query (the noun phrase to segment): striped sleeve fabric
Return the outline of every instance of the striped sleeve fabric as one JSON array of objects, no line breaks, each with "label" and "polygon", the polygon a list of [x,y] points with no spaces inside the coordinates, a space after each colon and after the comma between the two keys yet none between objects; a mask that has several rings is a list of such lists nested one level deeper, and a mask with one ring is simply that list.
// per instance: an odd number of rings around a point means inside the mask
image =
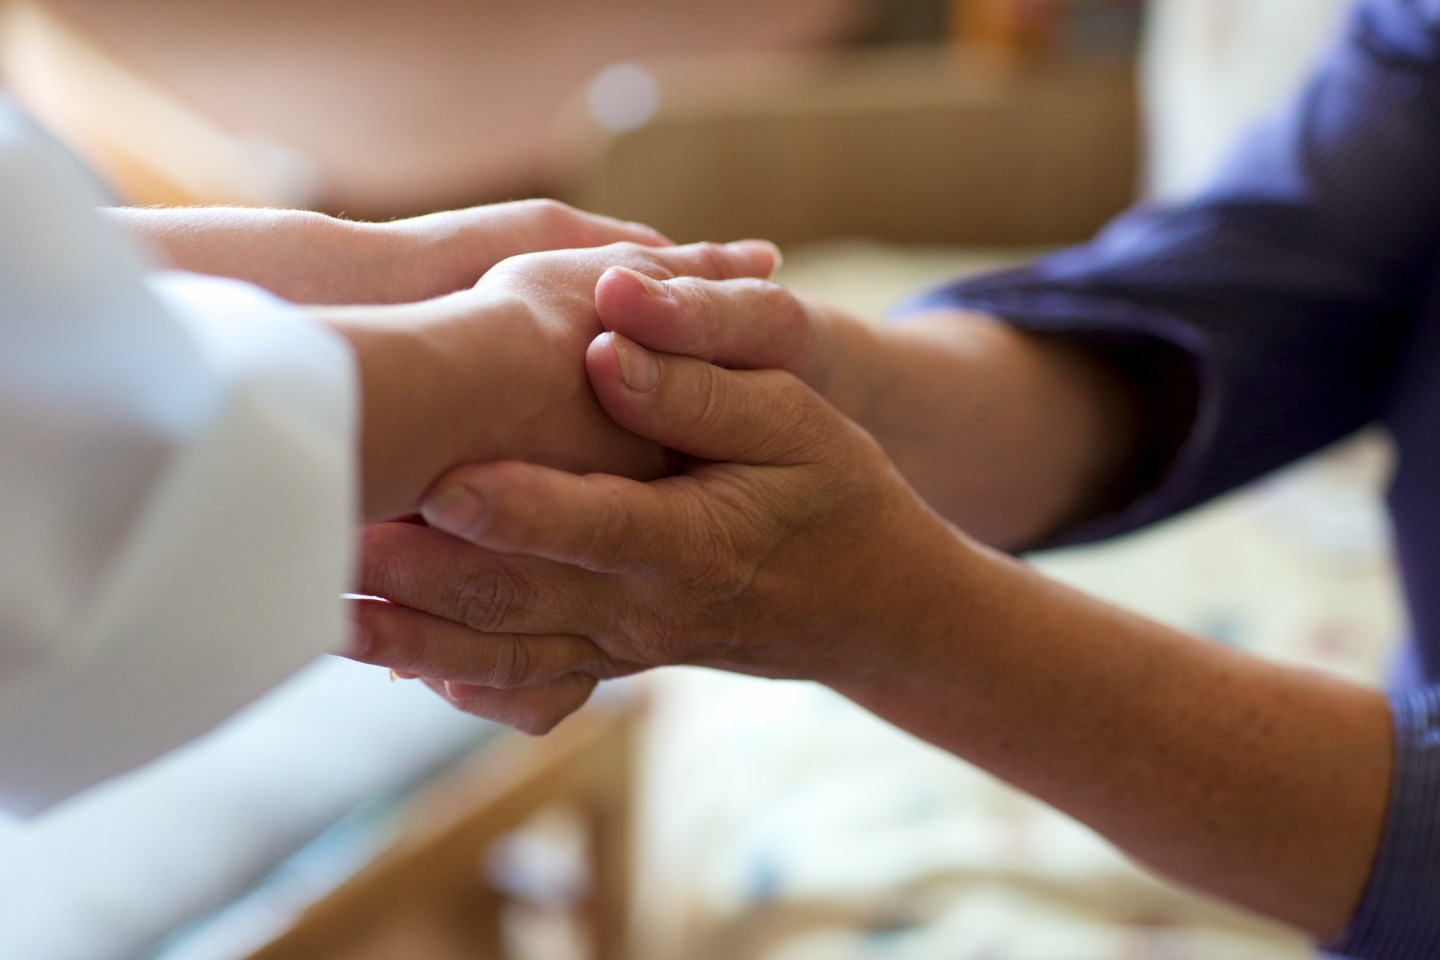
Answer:
[{"label": "striped sleeve fabric", "polygon": [[1391,700],[1396,732],[1396,754],[1390,801],[1379,854],[1363,900],[1347,931],[1328,949],[1355,960],[1431,960],[1440,955],[1440,685],[1395,693]]},{"label": "striped sleeve fabric", "polygon": [[[1196,380],[1198,404],[1172,440],[1171,468],[1093,526],[1069,532],[1064,541],[1096,539],[1143,526],[1212,498],[1335,441],[1381,416],[1418,300],[1434,276],[1436,241],[1440,231],[1440,0],[1369,0],[1358,5],[1345,31],[1296,100],[1244,139],[1211,185],[1190,202],[1171,205],[1142,204],[1114,221],[1091,242],[1014,270],[947,285],[901,307],[902,314],[951,306],[990,314],[1030,331],[1061,335],[1127,354],[1186,358],[1166,367]],[[1163,392],[1141,393],[1157,416],[1166,416]]]}]

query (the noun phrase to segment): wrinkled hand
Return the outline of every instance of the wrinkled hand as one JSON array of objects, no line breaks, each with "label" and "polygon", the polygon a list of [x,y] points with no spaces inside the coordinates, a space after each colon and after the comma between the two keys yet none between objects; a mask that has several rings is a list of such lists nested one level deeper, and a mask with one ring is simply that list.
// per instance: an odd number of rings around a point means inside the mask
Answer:
[{"label": "wrinkled hand", "polygon": [[583,362],[587,345],[601,330],[594,302],[597,279],[616,264],[658,279],[690,274],[718,279],[769,275],[777,254],[771,244],[751,241],[728,245],[703,244],[659,248],[627,243],[577,250],[550,251],[511,257],[491,269],[473,288],[423,303],[373,307],[315,308],[315,315],[349,340],[359,358],[364,401],[363,468],[367,519],[381,519],[414,511],[421,493],[442,473],[462,463],[517,458],[569,471],[600,471],[647,478],[664,472],[668,460],[660,444],[634,436],[602,412],[586,379]]},{"label": "wrinkled hand", "polygon": [[781,369],[795,374],[823,395],[832,384],[837,349],[842,338],[864,336],[864,327],[828,305],[808,299],[762,276],[718,280],[690,276],[658,281],[621,268],[603,274],[595,292],[597,311],[604,327],[654,351],[693,357],[730,369]]},{"label": "wrinkled hand", "polygon": [[493,266],[512,256],[544,250],[593,247],[619,242],[658,246],[670,243],[661,233],[645,226],[587,213],[552,200],[528,200],[437,213],[384,223],[351,222],[304,211],[212,207],[108,210],[109,217],[137,239],[156,247],[176,268],[248,280],[297,303],[320,305],[403,303],[426,300],[470,287]]},{"label": "wrinkled hand", "polygon": [[442,689],[462,709],[541,733],[584,703],[597,681],[653,666],[691,663],[766,676],[831,681],[885,668],[888,658],[914,656],[894,639],[925,635],[918,627],[944,587],[941,556],[954,556],[957,534],[919,501],[872,439],[792,375],[781,371],[728,371],[693,358],[656,354],[608,333],[596,339],[586,356],[591,382],[605,411],[627,429],[692,457],[680,475],[645,483],[604,475],[577,476],[517,461],[461,467],[435,486],[422,509],[430,527],[388,523],[367,530],[360,591],[393,601],[359,603],[356,658],[451,682]]}]

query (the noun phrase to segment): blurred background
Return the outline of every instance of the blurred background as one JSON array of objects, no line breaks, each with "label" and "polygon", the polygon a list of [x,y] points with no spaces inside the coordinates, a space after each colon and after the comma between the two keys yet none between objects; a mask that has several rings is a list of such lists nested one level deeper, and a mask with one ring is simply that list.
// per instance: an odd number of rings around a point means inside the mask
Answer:
[{"label": "blurred background", "polygon": [[[122,203],[264,203],[379,219],[492,200],[545,195],[658,226],[680,240],[769,236],[787,247],[783,281],[873,318],[922,286],[1080,240],[1139,196],[1183,197],[1207,177],[1238,133],[1293,89],[1341,16],[1343,0],[720,0],[707,3],[450,0],[0,0],[0,65],[8,91],[86,158]],[[1076,824],[876,721],[823,689],[678,670],[616,686],[549,737],[533,741],[455,714],[422,689],[353,663],[324,662],[190,748],[25,826],[0,822],[0,957],[203,960],[547,958],[734,960],[1178,960],[1310,957],[1310,948],[1289,932],[1154,881]],[[1123,542],[1033,559],[1056,576],[1160,619],[1264,655],[1378,682],[1402,627],[1380,501],[1391,461],[1382,437],[1365,435],[1214,505]]]}]

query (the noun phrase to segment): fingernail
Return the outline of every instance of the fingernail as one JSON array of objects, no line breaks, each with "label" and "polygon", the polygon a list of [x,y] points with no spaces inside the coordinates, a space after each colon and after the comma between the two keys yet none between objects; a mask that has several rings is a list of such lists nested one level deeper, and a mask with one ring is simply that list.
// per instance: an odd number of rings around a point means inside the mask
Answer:
[{"label": "fingernail", "polygon": [[617,273],[628,276],[641,285],[647,295],[653,297],[665,299],[670,299],[670,290],[664,283],[630,268],[624,267],[614,267],[613,270]]},{"label": "fingernail", "polygon": [[761,239],[751,239],[728,244],[732,248],[742,250],[752,250],[757,247],[765,248],[773,258],[773,265],[770,276],[774,275],[783,265],[784,257],[780,248],[773,242]]},{"label": "fingernail", "polygon": [[460,703],[471,700],[485,693],[486,688],[473,684],[455,681],[445,681],[444,685],[447,697],[453,702]]},{"label": "fingernail", "polygon": [[476,491],[462,484],[456,483],[442,489],[422,503],[421,514],[431,526],[461,537],[474,536],[481,532],[486,514],[484,501]]},{"label": "fingernail", "polygon": [[636,392],[647,393],[653,390],[658,383],[661,371],[660,362],[653,354],[631,341],[617,334],[610,333],[616,351],[622,378],[627,387]]}]

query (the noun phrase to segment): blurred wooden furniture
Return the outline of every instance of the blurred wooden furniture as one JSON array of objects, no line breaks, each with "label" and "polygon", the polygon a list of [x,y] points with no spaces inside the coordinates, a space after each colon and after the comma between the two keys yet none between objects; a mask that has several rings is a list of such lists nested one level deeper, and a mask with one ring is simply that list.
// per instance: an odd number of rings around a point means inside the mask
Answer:
[{"label": "blurred wooden furniture", "polygon": [[[1137,178],[1137,124],[1132,62],[1010,58],[987,43],[878,50],[658,55],[627,64],[613,89],[567,73],[569,88],[548,87],[547,140],[532,144],[522,164],[538,189],[589,208],[655,224],[680,239],[767,236],[784,243],[845,234],[906,242],[1050,244],[1082,239],[1132,200]],[[485,199],[463,194],[482,157],[515,171],[518,129],[535,134],[536,116],[493,130],[488,154],[456,126],[450,142],[438,131],[434,109],[454,113],[454,100],[416,110],[414,142],[395,143],[411,99],[456,86],[445,50],[437,52],[436,67],[406,81],[410,100],[393,91],[373,102],[366,91],[398,70],[402,56],[372,78],[323,104],[306,101],[304,39],[317,31],[325,6],[295,8],[296,37],[245,50],[243,33],[204,48],[165,54],[121,14],[123,5],[172,15],[185,38],[198,35],[193,6],[174,0],[127,0],[102,6],[82,0],[11,0],[2,57],[18,95],[71,142],[133,203],[237,203],[335,208],[355,217],[404,212],[412,205]],[[275,117],[269,127],[224,84],[226,70],[203,62],[233,63]],[[255,134],[268,128],[300,135],[306,112],[319,129],[334,129],[337,139],[321,143]],[[387,4],[373,0],[358,15],[375,29]],[[215,101],[216,111],[201,109],[173,92],[187,84],[198,102]],[[519,182],[492,166],[491,186]],[[278,75],[297,87],[294,94],[275,85]],[[378,110],[368,127],[355,111]],[[142,69],[128,50],[152,56]],[[510,107],[535,106],[522,92]],[[256,60],[246,74],[240,54]]]},{"label": "blurred wooden furniture", "polygon": [[808,57],[726,57],[647,64],[655,89],[653,112],[630,130],[605,129],[577,105],[564,126],[576,141],[561,151],[572,167],[563,192],[581,206],[653,224],[680,240],[764,236],[783,244],[836,236],[859,236],[899,242],[1037,246],[1082,240],[1134,199],[1138,174],[1138,126],[1133,64],[1128,60],[1093,62],[1011,62],[976,48],[922,48]]},{"label": "blurred wooden furniture", "polygon": [[587,830],[588,887],[582,924],[593,960],[620,960],[628,956],[632,799],[637,731],[645,709],[639,700],[590,706],[543,739],[514,736],[490,747],[428,787],[406,808],[400,840],[346,883],[305,912],[289,930],[252,956],[250,960],[499,960],[510,957],[503,918],[508,896],[487,879],[486,862],[493,845],[544,809],[560,806],[576,814]]}]

